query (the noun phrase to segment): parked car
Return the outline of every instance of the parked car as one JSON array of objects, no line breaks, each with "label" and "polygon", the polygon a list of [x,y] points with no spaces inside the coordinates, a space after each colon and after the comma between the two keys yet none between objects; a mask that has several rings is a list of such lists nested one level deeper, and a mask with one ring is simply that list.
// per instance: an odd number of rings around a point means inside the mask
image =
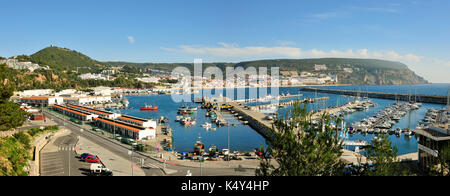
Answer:
[{"label": "parked car", "polygon": [[94,164],[91,164],[90,169],[91,175],[100,176],[113,176],[113,175],[112,171],[105,167],[104,165],[96,163],[92,163]]},{"label": "parked car", "polygon": [[84,153],[80,155],[80,157],[83,161],[86,157],[91,156],[92,156],[92,155],[88,153]]},{"label": "parked car", "polygon": [[94,155],[90,155],[92,156],[88,156],[84,159],[86,162],[95,163],[100,163],[100,159],[96,156]]}]

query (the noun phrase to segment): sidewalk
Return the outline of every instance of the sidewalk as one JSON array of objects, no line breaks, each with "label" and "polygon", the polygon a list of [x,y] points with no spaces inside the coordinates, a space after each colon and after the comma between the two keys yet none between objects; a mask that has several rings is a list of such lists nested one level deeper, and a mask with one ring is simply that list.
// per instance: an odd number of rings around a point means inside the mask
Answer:
[{"label": "sidewalk", "polygon": [[80,136],[76,149],[77,154],[88,153],[96,155],[100,158],[103,164],[109,169],[113,171],[113,176],[145,176],[144,171],[134,164],[133,165],[129,159],[125,159],[115,154],[88,140]]}]

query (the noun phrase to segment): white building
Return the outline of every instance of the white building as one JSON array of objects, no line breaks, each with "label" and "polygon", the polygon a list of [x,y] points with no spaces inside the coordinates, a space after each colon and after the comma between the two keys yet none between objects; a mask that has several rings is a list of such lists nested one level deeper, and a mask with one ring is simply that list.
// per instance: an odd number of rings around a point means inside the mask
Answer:
[{"label": "white building", "polygon": [[315,64],[315,69],[316,71],[327,70],[327,66],[323,64],[324,65],[319,65]]},{"label": "white building", "polygon": [[344,72],[349,73],[353,73],[353,69],[351,68],[343,68]]},{"label": "white building", "polygon": [[63,97],[41,97],[35,96],[33,97],[24,97],[20,98],[20,102],[23,103],[30,105],[31,105],[50,106],[56,104],[63,104],[64,102],[64,101]]},{"label": "white building", "polygon": [[94,92],[95,95],[106,96],[111,96],[112,92],[113,94],[113,89],[112,91],[111,87],[105,87],[99,86],[101,87],[95,87],[93,88]]},{"label": "white building", "polygon": [[104,104],[112,102],[112,100],[110,96],[88,96],[84,97],[64,97],[64,101],[66,104],[81,105],[91,105]]},{"label": "white building", "polygon": [[66,89],[64,90],[63,90],[59,92],[55,93],[55,96],[64,96],[62,95],[68,96],[72,96],[78,92],[76,89]]},{"label": "white building", "polygon": [[145,83],[158,83],[160,79],[155,77],[146,77],[144,78],[136,78],[137,80]]},{"label": "white building", "polygon": [[101,74],[97,74],[87,73],[85,74],[84,74],[77,76],[83,80],[93,79],[94,80],[108,80],[110,79]]},{"label": "white building", "polygon": [[95,121],[98,127],[99,127],[113,131],[120,134],[137,140],[141,140],[146,138],[149,139],[154,139],[156,136],[156,129],[151,128],[147,128],[138,126],[123,122],[105,118],[98,117],[100,118],[95,118]]},{"label": "white building", "polygon": [[33,90],[26,90],[22,92],[20,92],[18,93],[20,97],[26,97],[41,96],[45,96],[52,95],[54,91],[53,89],[37,89]]}]

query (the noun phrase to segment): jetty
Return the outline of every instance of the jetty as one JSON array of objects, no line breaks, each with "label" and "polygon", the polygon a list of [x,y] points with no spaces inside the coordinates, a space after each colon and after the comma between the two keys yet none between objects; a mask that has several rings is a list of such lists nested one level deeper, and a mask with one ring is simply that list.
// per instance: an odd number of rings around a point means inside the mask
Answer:
[{"label": "jetty", "polygon": [[285,102],[273,103],[265,104],[254,106],[248,106],[251,107],[253,111],[254,110],[268,109],[272,107],[276,107],[281,108],[285,107],[292,106],[296,103],[299,102],[300,104],[305,103],[313,103],[319,101],[327,100],[330,98],[328,97],[320,97],[318,98],[313,98],[315,99],[310,98],[302,99],[303,100],[296,99],[298,100],[293,100]]},{"label": "jetty", "polygon": [[214,114],[215,112],[217,118],[216,123],[217,125],[224,126],[228,126],[228,122],[225,119],[220,111],[214,111]]},{"label": "jetty", "polygon": [[243,102],[247,103],[254,102],[265,102],[274,100],[278,100],[292,98],[301,97],[304,95],[300,94],[296,94],[292,95],[281,95],[274,97],[270,97],[270,96],[263,98],[255,99],[249,99],[233,100],[235,102]]},{"label": "jetty", "polygon": [[[266,115],[257,111],[252,110],[250,107],[246,106],[241,103],[237,102],[226,97],[221,97],[219,98],[204,98],[203,102],[206,105],[212,105],[216,104],[221,105],[229,105],[228,110],[236,117],[243,121],[255,130],[261,135],[265,138],[268,139],[272,138],[273,131],[277,132],[276,128],[272,127],[273,121],[271,120],[267,120]],[[217,119],[221,118],[225,120],[219,111],[215,111],[217,115]]]},{"label": "jetty", "polygon": [[387,93],[383,92],[369,92],[365,91],[343,90],[329,89],[311,88],[303,88],[299,91],[310,92],[324,93],[333,94],[337,94],[351,96],[358,96],[363,94],[364,95],[369,98],[374,98],[394,100],[407,101],[412,101],[412,96],[416,102],[428,103],[437,104],[443,104],[443,105],[447,104],[447,98],[448,97],[444,96],[424,95],[422,94],[413,95],[409,94]]}]

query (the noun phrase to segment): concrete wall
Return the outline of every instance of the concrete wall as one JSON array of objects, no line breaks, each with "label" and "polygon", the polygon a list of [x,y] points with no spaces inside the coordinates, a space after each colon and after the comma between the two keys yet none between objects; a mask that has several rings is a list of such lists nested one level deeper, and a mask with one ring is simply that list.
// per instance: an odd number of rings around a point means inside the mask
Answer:
[{"label": "concrete wall", "polygon": [[243,112],[238,109],[234,108],[232,110],[239,114],[239,116],[242,116],[244,121],[248,121],[249,122],[249,126],[253,128],[255,130],[266,139],[271,139],[273,136],[273,131],[272,127],[268,127],[252,117]]},{"label": "concrete wall", "polygon": [[411,94],[413,95],[401,94],[390,93],[374,92],[354,91],[346,90],[338,90],[326,89],[308,88],[304,88],[300,90],[303,91],[316,92],[320,93],[339,94],[353,96],[357,96],[358,94],[361,96],[367,96],[370,98],[375,98],[386,99],[395,100],[397,99],[401,101],[410,101],[408,100],[414,101],[416,96],[417,98],[417,102],[429,103],[438,104],[444,104],[444,106],[447,102],[447,97],[443,96],[421,95],[417,95]]}]

